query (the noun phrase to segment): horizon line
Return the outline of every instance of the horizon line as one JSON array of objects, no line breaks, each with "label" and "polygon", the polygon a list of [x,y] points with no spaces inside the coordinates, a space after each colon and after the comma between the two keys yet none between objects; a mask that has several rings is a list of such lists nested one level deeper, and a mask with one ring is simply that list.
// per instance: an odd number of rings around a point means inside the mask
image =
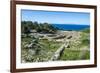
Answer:
[{"label": "horizon line", "polygon": [[[32,23],[37,22],[40,24],[40,23],[44,23],[53,24],[65,24],[76,25],[91,25],[89,24],[80,24],[68,23],[54,23],[44,22],[32,21],[31,20]],[[27,21],[29,20],[21,20],[21,22],[24,21],[28,22]]]}]

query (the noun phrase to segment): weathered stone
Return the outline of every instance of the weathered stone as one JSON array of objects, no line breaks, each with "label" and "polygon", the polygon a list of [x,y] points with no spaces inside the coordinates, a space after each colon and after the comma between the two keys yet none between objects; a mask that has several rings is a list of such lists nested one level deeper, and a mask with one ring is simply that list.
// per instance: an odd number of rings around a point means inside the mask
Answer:
[{"label": "weathered stone", "polygon": [[32,49],[28,49],[30,50],[28,51],[30,55],[35,55],[36,53],[36,51]]}]

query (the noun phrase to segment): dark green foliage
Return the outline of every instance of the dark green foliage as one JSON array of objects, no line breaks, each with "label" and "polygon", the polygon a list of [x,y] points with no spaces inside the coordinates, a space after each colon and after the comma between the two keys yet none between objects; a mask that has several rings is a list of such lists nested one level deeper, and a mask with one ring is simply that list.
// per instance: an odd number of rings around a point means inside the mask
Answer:
[{"label": "dark green foliage", "polygon": [[26,34],[30,33],[30,29],[29,28],[25,26],[24,29],[24,33]]},{"label": "dark green foliage", "polygon": [[53,27],[52,24],[46,23],[39,23],[35,21],[36,22],[28,21],[22,21],[21,24],[21,32],[23,33],[27,33],[25,34],[30,33],[30,30],[36,30],[37,32],[46,33],[55,33],[57,30],[57,28]]},{"label": "dark green foliage", "polygon": [[27,21],[22,21],[21,24],[21,32],[25,34],[29,34],[30,33],[30,29],[32,29],[33,25],[34,24],[30,21],[25,22]]},{"label": "dark green foliage", "polygon": [[88,39],[83,39],[81,44],[87,45],[90,44],[90,40]]},{"label": "dark green foliage", "polygon": [[90,40],[90,33],[89,35],[90,29],[85,29],[81,31],[81,38],[80,36],[81,44],[79,45],[84,46],[88,46],[89,48]]}]

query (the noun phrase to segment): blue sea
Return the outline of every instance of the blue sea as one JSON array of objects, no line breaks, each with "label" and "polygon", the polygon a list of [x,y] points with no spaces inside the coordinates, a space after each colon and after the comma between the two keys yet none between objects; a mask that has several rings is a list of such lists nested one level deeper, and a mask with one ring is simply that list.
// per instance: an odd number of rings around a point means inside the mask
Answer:
[{"label": "blue sea", "polygon": [[52,25],[60,30],[77,30],[75,31],[82,30],[88,28],[90,28],[90,25],[83,25],[79,24],[81,25],[71,24],[52,24]]}]

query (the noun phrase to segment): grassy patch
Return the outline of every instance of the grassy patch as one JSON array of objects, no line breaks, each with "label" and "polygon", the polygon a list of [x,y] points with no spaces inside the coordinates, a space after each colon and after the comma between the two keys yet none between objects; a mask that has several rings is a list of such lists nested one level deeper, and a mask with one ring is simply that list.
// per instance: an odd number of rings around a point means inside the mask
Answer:
[{"label": "grassy patch", "polygon": [[[80,57],[80,56],[82,52],[83,51],[78,51],[77,49],[77,51],[66,49],[65,49],[61,57],[60,56],[60,60],[80,60],[84,59]],[[90,55],[89,51],[86,51],[85,55],[83,56],[85,60],[86,59],[90,59]]]},{"label": "grassy patch", "polygon": [[[25,62],[40,62],[49,61],[52,56],[57,49],[61,46],[61,43],[56,42],[54,41],[50,41],[46,39],[39,39],[37,43],[38,44],[33,45],[35,46],[38,45],[41,47],[37,47],[31,48],[34,52],[34,49],[38,49],[39,50],[38,53],[37,53],[33,55],[28,51],[31,49],[23,47],[26,46],[24,45],[29,43],[31,43],[29,42],[33,40],[34,39],[27,37],[26,38],[22,38],[22,43],[23,45],[21,45],[22,51],[21,56],[22,54],[22,60],[25,60]],[[24,42],[25,44],[23,44]],[[25,43],[25,42],[26,42],[26,43]]]}]

